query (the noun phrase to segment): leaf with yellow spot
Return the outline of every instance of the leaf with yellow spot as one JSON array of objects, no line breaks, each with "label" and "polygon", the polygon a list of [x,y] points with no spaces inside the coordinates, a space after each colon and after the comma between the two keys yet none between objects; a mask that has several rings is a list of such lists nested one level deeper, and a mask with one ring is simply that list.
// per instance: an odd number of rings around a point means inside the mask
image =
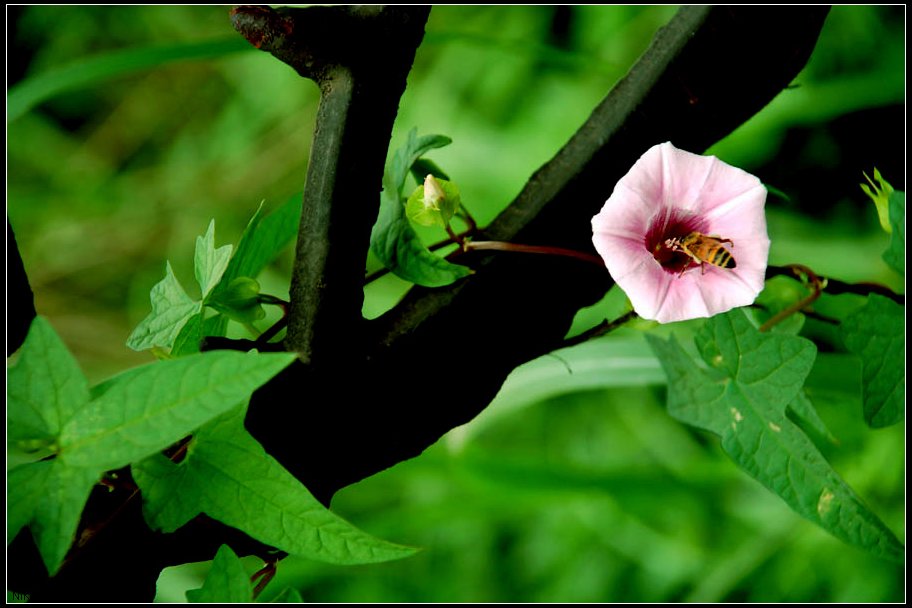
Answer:
[{"label": "leaf with yellow spot", "polygon": [[676,419],[721,436],[722,448],[738,465],[780,497],[795,511],[844,541],[886,558],[903,561],[904,547],[896,537],[839,476],[800,427],[793,422],[786,412],[808,407],[802,392],[804,381],[814,362],[817,351],[810,341],[792,335],[761,333],[752,325],[743,311],[735,311],[709,319],[695,339],[700,358],[688,355],[672,336],[668,341],[647,335],[668,376],[668,411]]}]

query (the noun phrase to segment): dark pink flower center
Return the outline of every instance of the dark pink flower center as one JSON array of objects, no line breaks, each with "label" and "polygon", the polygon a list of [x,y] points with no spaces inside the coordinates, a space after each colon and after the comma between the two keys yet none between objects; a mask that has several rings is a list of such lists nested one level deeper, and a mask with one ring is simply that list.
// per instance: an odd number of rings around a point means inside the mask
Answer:
[{"label": "dark pink flower center", "polygon": [[692,265],[696,265],[692,258],[680,251],[676,251],[668,247],[667,242],[672,239],[679,239],[695,231],[706,234],[708,227],[706,221],[699,216],[683,210],[671,209],[665,213],[657,215],[651,220],[644,239],[644,243],[647,249],[666,272],[678,275]]}]

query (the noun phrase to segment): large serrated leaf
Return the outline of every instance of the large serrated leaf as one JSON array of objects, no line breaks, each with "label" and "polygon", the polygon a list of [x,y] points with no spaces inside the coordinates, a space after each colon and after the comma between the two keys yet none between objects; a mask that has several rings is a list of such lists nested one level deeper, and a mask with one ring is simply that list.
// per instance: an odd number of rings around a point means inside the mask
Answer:
[{"label": "large serrated leaf", "polygon": [[253,587],[250,579],[237,555],[226,545],[222,545],[217,552],[202,588],[189,590],[185,593],[190,603],[249,603],[253,601]]},{"label": "large serrated leaf", "polygon": [[61,458],[71,465],[93,467],[103,470],[118,468],[162,450],[214,417],[234,407],[248,398],[251,393],[294,360],[294,355],[289,353],[262,354],[219,351],[187,356],[183,358],[146,365],[118,375],[93,391],[96,398],[64,427],[61,437]]},{"label": "large serrated leaf", "polygon": [[139,351],[157,346],[170,347],[188,320],[202,310],[202,304],[188,296],[174,274],[169,262],[166,262],[166,277],[153,287],[150,294],[152,311],[133,331],[127,341],[127,347]]},{"label": "large serrated leaf", "polygon": [[228,525],[242,530],[255,539],[290,553],[326,562],[342,564],[370,563],[402,558],[414,553],[415,549],[392,544],[364,533],[326,509],[249,435],[243,427],[244,407],[222,416],[199,430],[192,441],[185,459],[178,465],[159,455],[133,465],[133,475],[142,490],[146,519],[153,528],[171,532],[202,512]]},{"label": "large serrated leaf", "polygon": [[721,436],[723,450],[752,476],[778,495],[795,511],[845,541],[888,559],[903,560],[904,546],[830,466],[810,440],[786,415],[786,409],[798,396],[815,357],[814,345],[803,338],[777,334],[761,334],[750,324],[743,311],[737,310],[711,318],[695,339],[703,361],[696,360],[686,353],[673,337],[666,341],[650,336],[649,340],[669,376],[668,409],[675,418]]},{"label": "large serrated leaf", "polygon": [[864,416],[867,423],[874,428],[889,426],[904,419],[904,398],[905,376],[904,355],[905,351],[904,308],[890,299],[871,293],[865,306],[847,317],[841,325],[841,331],[846,347],[862,360],[862,387]]}]

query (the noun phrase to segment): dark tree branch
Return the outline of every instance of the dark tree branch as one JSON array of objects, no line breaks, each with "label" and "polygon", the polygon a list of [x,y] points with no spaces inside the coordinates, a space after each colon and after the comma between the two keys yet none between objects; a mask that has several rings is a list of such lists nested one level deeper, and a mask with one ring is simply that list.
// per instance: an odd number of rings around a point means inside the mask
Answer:
[{"label": "dark tree branch", "polygon": [[[560,345],[577,309],[596,302],[612,284],[607,273],[592,265],[537,256],[469,254],[479,272],[467,279],[443,289],[414,289],[394,310],[367,325],[366,352],[353,366],[316,375],[303,368],[290,369],[254,397],[247,425],[264,446],[325,502],[339,488],[419,454],[451,428],[470,420],[490,402],[511,369]],[[555,158],[536,173],[517,198],[479,237],[591,251],[591,219],[608,197],[614,184],[649,146],[668,140],[685,149],[699,152],[737,127],[791,83],[810,55],[827,13],[826,8],[686,7],[664,28],[644,55]],[[306,409],[297,422],[276,416],[276,402],[299,398]],[[363,337],[338,335],[354,346]]]},{"label": "dark tree branch", "polygon": [[371,227],[376,219],[386,154],[399,102],[416,50],[422,40],[429,7],[313,7],[305,9],[272,9],[261,7],[238,7],[231,12],[236,29],[259,49],[268,51],[320,86],[321,99],[311,151],[290,292],[291,298],[285,347],[300,354],[302,361],[322,367],[343,365],[358,353],[347,340],[339,339],[360,325],[363,296],[363,277]]},{"label": "dark tree branch", "polygon": [[8,357],[20,347],[24,341],[31,323],[36,315],[34,303],[34,297],[16,241],[12,227],[7,219],[7,353]]}]

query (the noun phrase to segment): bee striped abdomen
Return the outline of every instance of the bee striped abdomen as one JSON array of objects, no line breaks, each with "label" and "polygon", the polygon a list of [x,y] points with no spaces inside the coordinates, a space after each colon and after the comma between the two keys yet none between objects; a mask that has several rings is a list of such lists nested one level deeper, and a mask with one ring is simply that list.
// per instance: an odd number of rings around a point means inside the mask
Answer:
[{"label": "bee striped abdomen", "polygon": [[726,249],[720,245],[716,250],[712,252],[710,257],[704,261],[708,263],[723,268],[736,268],[736,263],[731,253]]}]

